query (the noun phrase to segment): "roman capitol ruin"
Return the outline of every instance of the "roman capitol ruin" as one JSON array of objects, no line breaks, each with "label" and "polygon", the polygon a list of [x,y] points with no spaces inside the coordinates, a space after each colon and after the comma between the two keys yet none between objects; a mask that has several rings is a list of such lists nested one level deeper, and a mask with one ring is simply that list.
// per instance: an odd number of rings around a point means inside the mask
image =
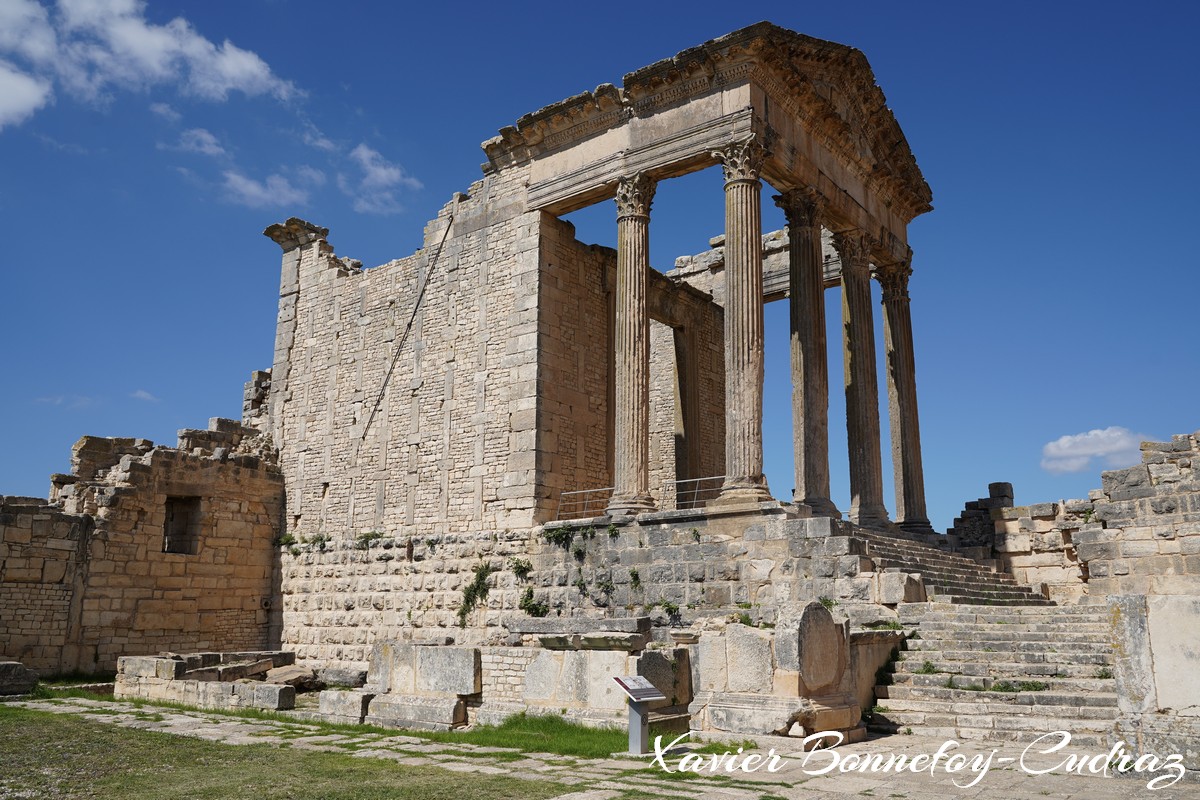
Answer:
[{"label": "roman capitol ruin", "polygon": [[[621,724],[626,704],[613,676],[643,675],[666,697],[650,707],[659,724],[708,733],[794,735],[836,729],[851,739],[907,728],[972,738],[1017,739],[1030,730],[1068,729],[1097,745],[1122,737],[1147,749],[1186,753],[1190,769],[1200,768],[1200,690],[1177,679],[1194,667],[1200,586],[1200,435],[1143,445],[1143,465],[1106,473],[1088,499],[1015,507],[1011,485],[995,483],[944,534],[933,531],[926,510],[908,277],[921,265],[908,245],[907,224],[932,209],[932,194],[862,52],[759,22],[522,117],[484,143],[483,176],[427,223],[419,251],[372,268],[335,253],[326,228],[294,217],[264,231],[283,252],[274,361],[245,384],[243,417],[181,432],[176,446],[84,436],[72,452],[72,473],[52,476],[50,498],[0,497],[0,656],[43,673],[117,671],[117,696],[180,699],[196,704],[290,708],[296,697],[247,679],[291,664],[344,687],[320,692],[319,713],[337,721],[448,729],[527,712],[556,713],[591,724]],[[665,274],[649,263],[657,184],[710,167],[724,174],[725,229],[706,252],[682,255]],[[768,487],[763,470],[764,302],[786,299],[789,311],[795,491]],[[825,290],[840,293],[851,500],[840,510],[831,499]],[[613,201],[616,250],[578,241],[566,213]],[[895,498],[885,498],[877,360],[884,365]],[[763,233],[764,201],[784,210],[786,229]],[[876,353],[873,291],[881,298],[884,351]]]}]

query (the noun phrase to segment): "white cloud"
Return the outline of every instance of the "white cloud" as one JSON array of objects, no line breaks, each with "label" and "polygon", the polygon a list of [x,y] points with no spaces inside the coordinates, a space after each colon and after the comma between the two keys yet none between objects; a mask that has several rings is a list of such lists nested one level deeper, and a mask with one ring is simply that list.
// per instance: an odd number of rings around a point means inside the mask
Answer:
[{"label": "white cloud", "polygon": [[[55,80],[77,97],[101,102],[114,90],[145,90],[155,86],[174,86],[181,94],[222,102],[233,92],[287,100],[304,94],[293,84],[276,76],[261,57],[226,40],[218,44],[199,34],[186,19],[178,17],[161,26],[147,21],[145,0],[58,0],[58,12],[52,19],[43,6],[30,0],[0,0],[0,56],[22,63],[19,68],[0,61],[0,127],[21,122],[49,101]],[[165,104],[155,104],[151,109],[167,119],[177,119],[176,112]]]},{"label": "white cloud", "polygon": [[226,199],[232,202],[254,208],[259,208],[304,205],[308,200],[308,192],[291,184],[286,177],[276,174],[269,175],[263,182],[249,178],[236,171],[230,170],[224,173],[224,186],[226,193]]},{"label": "white cloud", "polygon": [[226,152],[214,135],[205,129],[199,128],[182,131],[179,141],[176,145],[159,145],[160,149],[169,149],[215,157],[224,155]]},{"label": "white cloud", "polygon": [[130,397],[136,399],[148,402],[159,402],[160,399],[144,389],[139,389],[130,394]]},{"label": "white cloud", "polygon": [[57,51],[57,38],[45,8],[32,0],[4,0],[0,5],[0,52],[10,53],[24,58],[37,65],[46,65],[51,63]]},{"label": "white cloud", "polygon": [[72,395],[53,395],[36,398],[35,402],[46,405],[65,408],[71,410],[79,410],[90,406],[96,402],[96,398],[86,396]]},{"label": "white cloud", "polygon": [[304,131],[302,133],[302,141],[307,145],[326,152],[333,152],[337,150],[336,144],[322,133],[317,127],[310,122],[306,122]]},{"label": "white cloud", "polygon": [[149,106],[151,112],[172,123],[176,123],[181,120],[182,115],[168,104],[160,102],[156,102]]},{"label": "white cloud", "polygon": [[0,130],[7,126],[19,124],[48,103],[52,94],[52,88],[50,83],[20,71],[7,62],[0,60]]},{"label": "white cloud", "polygon": [[295,169],[296,176],[301,181],[315,187],[323,186],[326,181],[326,175],[320,170],[307,165],[301,165]]},{"label": "white cloud", "polygon": [[338,176],[339,188],[353,199],[353,209],[361,213],[390,214],[401,212],[402,207],[396,195],[397,190],[403,188],[416,190],[422,188],[421,182],[410,176],[398,165],[388,161],[376,150],[363,143],[353,149],[349,155],[362,171],[361,177],[356,184],[342,174]]},{"label": "white cloud", "polygon": [[1096,429],[1083,433],[1063,436],[1043,446],[1041,465],[1046,471],[1056,474],[1082,472],[1093,466],[1093,460],[1099,459],[1105,468],[1116,469],[1135,465],[1141,461],[1140,443],[1153,437],[1135,433],[1124,427],[1113,426],[1103,429]]}]

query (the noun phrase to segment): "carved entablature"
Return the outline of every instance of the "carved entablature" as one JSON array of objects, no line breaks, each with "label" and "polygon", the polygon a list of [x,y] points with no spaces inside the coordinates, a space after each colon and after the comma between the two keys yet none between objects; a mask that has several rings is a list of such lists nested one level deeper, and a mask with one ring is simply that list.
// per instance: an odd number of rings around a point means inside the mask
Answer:
[{"label": "carved entablature", "polygon": [[[843,223],[872,229],[884,216],[893,233],[904,236],[903,226],[916,216],[931,209],[932,194],[863,54],[854,48],[805,36],[768,23],[758,23],[625,75],[622,88],[606,84],[525,116],[483,145],[489,160],[486,172],[524,163],[534,163],[533,202],[556,213],[575,209],[611,191],[616,172],[646,170],[659,179],[709,166],[706,156],[723,136],[740,138],[754,132],[773,154],[764,175],[775,184],[818,183],[822,167],[807,156],[810,140],[831,156],[876,203],[862,214],[844,206],[838,210]],[[557,154],[579,145],[597,149],[589,161],[565,160],[571,166],[564,173]],[[853,191],[827,175],[830,186],[821,182],[822,191]],[[775,142],[773,127],[790,131]],[[597,139],[598,134],[619,130],[619,136]],[[700,102],[722,93],[721,103]],[[640,122],[654,116],[653,127]]]},{"label": "carved entablature", "polygon": [[296,217],[291,217],[286,222],[273,224],[264,230],[263,234],[277,243],[286,252],[315,241],[324,241],[327,237],[330,229],[318,226]]}]

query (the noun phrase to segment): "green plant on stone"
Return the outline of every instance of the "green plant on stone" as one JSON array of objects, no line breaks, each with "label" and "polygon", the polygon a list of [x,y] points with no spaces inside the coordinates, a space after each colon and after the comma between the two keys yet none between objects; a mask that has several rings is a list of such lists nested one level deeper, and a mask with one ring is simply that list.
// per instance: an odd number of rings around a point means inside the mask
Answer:
[{"label": "green plant on stone", "polygon": [[581,543],[576,543],[573,547],[571,552],[574,558],[579,561],[585,560],[587,554],[585,546]]},{"label": "green plant on stone", "polygon": [[1114,677],[1114,674],[1110,667],[1104,666],[1096,670],[1094,677],[1098,679],[1110,679]]},{"label": "green plant on stone", "polygon": [[543,537],[548,543],[565,548],[569,546],[574,536],[573,528],[565,527],[545,528],[543,531]]},{"label": "green plant on stone", "polygon": [[596,533],[594,526],[589,525],[582,531],[582,535],[585,539],[590,540],[595,537]]},{"label": "green plant on stone", "polygon": [[525,559],[513,557],[508,560],[508,567],[518,580],[525,580],[529,575],[533,568],[531,562]]},{"label": "green plant on stone", "polygon": [[640,572],[635,568],[631,568],[629,572],[630,577],[631,589],[637,590],[641,588]]},{"label": "green plant on stone", "polygon": [[297,540],[294,535],[289,532],[282,532],[273,539],[273,545],[277,547],[290,547],[297,544]]},{"label": "green plant on stone", "polygon": [[691,528],[691,534],[695,542],[700,542],[701,538],[701,534],[698,528]]},{"label": "green plant on stone", "polygon": [[531,587],[526,587],[519,600],[518,605],[518,609],[533,617],[546,617],[550,611],[547,603],[543,601],[536,601],[533,588]]},{"label": "green plant on stone", "polygon": [[577,577],[573,584],[580,594],[587,594],[587,584],[581,572]]},{"label": "green plant on stone", "polygon": [[474,578],[463,589],[463,598],[458,613],[459,627],[465,627],[468,616],[476,607],[480,603],[487,599],[489,588],[487,581],[494,570],[487,562],[481,562],[473,568]]},{"label": "green plant on stone", "polygon": [[607,528],[607,531],[610,538],[616,538],[619,534],[619,527],[614,523],[610,523]]},{"label": "green plant on stone", "polygon": [[743,625],[748,626],[752,626],[752,620],[749,614],[744,612],[740,612],[736,617],[738,622]]},{"label": "green plant on stone", "polygon": [[372,544],[385,537],[384,531],[372,530],[361,533],[356,537],[354,545],[356,549],[363,550],[369,549]]},{"label": "green plant on stone", "polygon": [[680,610],[679,606],[675,603],[674,603],[664,599],[657,604],[668,616],[673,618],[678,617]]},{"label": "green plant on stone", "polygon": [[818,602],[827,609],[831,610],[837,606],[838,604],[837,600],[823,596],[819,598]]},{"label": "green plant on stone", "polygon": [[938,673],[939,671],[931,660],[925,660],[920,667],[915,672],[916,674],[929,675]]},{"label": "green plant on stone", "polygon": [[606,577],[597,580],[596,587],[601,593],[607,596],[613,594],[615,590],[615,586],[611,578],[606,576]]}]

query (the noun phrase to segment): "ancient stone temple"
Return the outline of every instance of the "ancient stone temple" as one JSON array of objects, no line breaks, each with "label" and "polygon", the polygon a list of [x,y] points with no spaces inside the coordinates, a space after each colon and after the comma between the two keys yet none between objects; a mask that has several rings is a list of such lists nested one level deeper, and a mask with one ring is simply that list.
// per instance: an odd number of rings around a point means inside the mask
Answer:
[{"label": "ancient stone temple", "polygon": [[[1162,623],[1167,615],[1200,620],[1200,484],[1194,471],[1197,437],[1147,447],[1147,463],[1086,500],[1016,509],[1005,483],[970,505],[949,535],[934,534],[926,514],[908,281],[914,267],[906,225],[931,207],[931,193],[862,53],[761,22],[525,116],[484,143],[483,177],[444,206],[415,254],[369,269],[334,252],[327,229],[294,217],[264,231],[283,253],[274,362],[246,384],[243,420],[214,420],[207,431],[183,431],[174,449],[139,440],[80,440],[71,475],[54,476],[51,499],[3,498],[0,655],[48,672],[121,668],[117,690],[136,697],[216,697],[187,676],[221,672],[219,651],[252,651],[259,662],[363,674],[359,689],[322,693],[321,712],[343,721],[449,728],[532,709],[605,725],[621,720],[625,703],[612,677],[643,674],[667,697],[653,709],[664,723],[726,733],[865,732],[863,713],[886,696],[891,713],[865,720],[881,731],[911,726],[993,738],[1064,719],[1095,740],[1138,732],[1145,747],[1193,735],[1196,717],[1158,712],[1200,701],[1145,664],[1188,663],[1189,635]],[[657,184],[709,167],[724,173],[725,232],[663,274],[649,263]],[[795,490],[783,495],[763,478],[764,303],[785,298],[789,303]],[[851,497],[843,509],[830,497],[828,349],[824,292],[840,292]],[[564,213],[611,201],[617,249],[579,242]],[[890,514],[884,492],[877,359],[884,359],[896,493]],[[761,212],[766,184],[788,227],[763,234]],[[875,353],[873,283],[882,299],[885,352]],[[1024,657],[1051,641],[1070,641],[1058,656]],[[962,690],[980,711],[961,713]],[[1132,643],[1114,655],[1113,636]]]}]

